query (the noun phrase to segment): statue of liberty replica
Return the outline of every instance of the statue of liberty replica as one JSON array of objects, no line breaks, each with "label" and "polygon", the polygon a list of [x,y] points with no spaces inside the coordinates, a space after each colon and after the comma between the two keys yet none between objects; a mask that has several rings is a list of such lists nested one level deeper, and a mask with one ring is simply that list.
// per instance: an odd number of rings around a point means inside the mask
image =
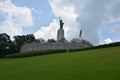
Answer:
[{"label": "statue of liberty replica", "polygon": [[60,18],[59,16],[59,18],[60,28],[58,29],[57,34],[57,41],[59,41],[63,39],[64,39],[64,31],[63,27],[64,23],[63,22]]}]

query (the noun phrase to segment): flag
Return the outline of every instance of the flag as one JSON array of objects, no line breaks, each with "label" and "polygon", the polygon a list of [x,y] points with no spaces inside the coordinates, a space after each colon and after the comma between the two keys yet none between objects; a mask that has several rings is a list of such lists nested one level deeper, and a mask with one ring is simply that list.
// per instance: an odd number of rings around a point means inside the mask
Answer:
[{"label": "flag", "polygon": [[80,31],[79,38],[83,37],[82,36],[82,28]]}]

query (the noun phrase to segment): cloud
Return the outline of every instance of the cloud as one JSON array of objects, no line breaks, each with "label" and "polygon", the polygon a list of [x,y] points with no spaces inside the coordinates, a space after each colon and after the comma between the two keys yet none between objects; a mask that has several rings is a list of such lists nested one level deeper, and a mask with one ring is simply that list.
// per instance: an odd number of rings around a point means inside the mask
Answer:
[{"label": "cloud", "polygon": [[[56,17],[58,17],[60,16],[63,20],[65,24],[64,26],[65,34],[66,39],[69,40],[75,37],[78,37],[81,27],[83,32],[82,38],[87,40],[94,44],[98,44],[101,32],[101,27],[102,29],[103,25],[109,23],[113,21],[117,21],[120,20],[120,9],[119,11],[120,4],[120,0],[88,0],[49,0],[49,1],[52,11]],[[41,33],[42,34],[44,34],[48,35],[47,31],[48,32],[51,31],[52,28],[51,25],[45,27],[43,28],[48,30]],[[46,36],[44,35],[40,37],[46,38]],[[42,30],[41,28],[37,34],[39,34],[40,30],[41,32]],[[54,26],[59,26],[59,24],[58,24]],[[52,37],[54,36],[52,35],[48,37]],[[54,35],[57,35],[56,32]],[[56,31],[55,28],[54,31]],[[53,23],[52,21],[51,23]]]},{"label": "cloud", "polygon": [[[115,1],[116,2],[116,6],[115,4],[112,10],[112,13],[113,17],[118,19],[119,18],[120,20],[120,9],[119,11],[120,5],[120,0],[116,1],[118,2]],[[113,1],[114,1],[114,0],[113,0]]]},{"label": "cloud", "polygon": [[54,34],[57,34],[58,24],[57,26],[58,23],[56,19],[54,19],[49,25],[49,27],[40,27],[40,29],[36,32],[34,34],[36,38],[43,38],[47,40],[48,39],[52,39],[50,38],[56,39],[56,35]]},{"label": "cloud", "polygon": [[106,45],[107,44],[114,42],[113,41],[109,38],[104,41]]},{"label": "cloud", "polygon": [[[77,11],[79,15],[80,14],[78,18],[78,22],[81,26],[83,30],[83,38],[87,39],[88,40],[94,44],[98,44],[99,42],[99,37],[101,33],[101,29],[103,26],[105,24],[118,19],[120,18],[120,15],[118,15],[116,18],[116,14],[119,14],[120,14],[120,12],[118,8],[119,8],[118,3],[120,0],[108,0],[110,1],[106,0],[92,0],[90,1],[86,0],[86,2],[82,8],[80,8],[77,4],[76,7],[76,13]],[[81,9],[81,12],[79,12],[79,9]],[[117,12],[114,12],[115,11]]]},{"label": "cloud", "polygon": [[[59,17],[59,15],[62,19],[64,23],[64,26],[63,26],[65,33],[65,38],[68,40],[73,39],[71,38],[79,37],[80,28],[77,22],[76,21],[78,15],[74,12],[74,6],[71,5],[73,4],[66,2],[68,1],[58,0],[49,0],[50,5],[52,9],[52,11],[56,17]],[[35,34],[36,37],[41,37],[45,39],[52,38],[56,39],[57,37],[57,31],[59,28],[59,23],[58,19],[54,19],[56,20],[52,20],[54,21],[50,23],[51,24],[45,27],[40,28],[40,30],[38,30]],[[49,33],[52,33],[50,32],[55,33],[50,35]],[[37,35],[40,34],[39,36]],[[45,37],[48,36],[50,37]]]},{"label": "cloud", "polygon": [[2,0],[4,1],[0,1],[0,10],[3,14],[5,19],[2,21],[0,21],[0,33],[6,33],[10,35],[10,36],[19,35],[17,34],[22,34],[22,27],[29,27],[33,25],[33,22],[31,10],[27,7],[18,7],[11,2],[11,0]]},{"label": "cloud", "polygon": [[111,33],[120,33],[120,24],[117,24],[113,26],[110,30]]}]

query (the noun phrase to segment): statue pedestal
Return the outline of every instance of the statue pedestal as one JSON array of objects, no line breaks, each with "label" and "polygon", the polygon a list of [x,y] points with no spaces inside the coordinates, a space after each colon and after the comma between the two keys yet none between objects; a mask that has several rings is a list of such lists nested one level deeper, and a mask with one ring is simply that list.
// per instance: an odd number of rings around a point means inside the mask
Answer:
[{"label": "statue pedestal", "polygon": [[59,40],[64,39],[64,30],[60,28],[59,30],[58,28],[57,37],[57,41],[61,41]]}]

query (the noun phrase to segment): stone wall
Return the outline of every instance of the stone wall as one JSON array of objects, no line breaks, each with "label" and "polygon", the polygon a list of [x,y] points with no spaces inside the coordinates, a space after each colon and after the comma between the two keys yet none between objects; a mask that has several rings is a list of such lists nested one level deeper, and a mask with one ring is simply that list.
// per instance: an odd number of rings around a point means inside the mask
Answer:
[{"label": "stone wall", "polygon": [[61,49],[67,49],[65,50],[70,49],[78,49],[87,47],[87,46],[82,44],[76,43],[63,43],[55,42],[53,43],[36,43],[30,44],[26,44],[21,47],[21,52],[25,52],[34,51],[47,50]]}]

